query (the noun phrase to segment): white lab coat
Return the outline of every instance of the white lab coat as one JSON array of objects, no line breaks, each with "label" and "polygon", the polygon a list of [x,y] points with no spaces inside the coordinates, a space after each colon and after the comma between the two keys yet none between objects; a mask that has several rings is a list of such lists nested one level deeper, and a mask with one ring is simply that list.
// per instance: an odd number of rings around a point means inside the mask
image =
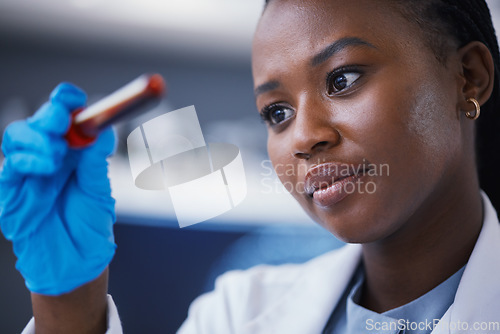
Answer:
[{"label": "white lab coat", "polygon": [[[245,271],[231,271],[217,278],[215,290],[197,298],[189,309],[188,318],[179,330],[178,334],[274,334],[278,333],[297,334],[308,334],[321,333],[332,311],[342,295],[361,259],[361,245],[346,245],[340,249],[322,255],[304,264],[290,264],[278,266],[261,265]],[[454,301],[431,334],[477,333],[488,334],[500,333],[500,226],[496,213],[487,197],[483,196],[485,212],[483,227],[460,282]],[[121,334],[121,327],[116,309],[110,298],[108,334]],[[32,321],[22,334],[34,334]],[[483,326],[499,326],[485,330],[479,330],[472,327],[478,325]],[[464,326],[469,326],[469,330],[463,331]]]}]

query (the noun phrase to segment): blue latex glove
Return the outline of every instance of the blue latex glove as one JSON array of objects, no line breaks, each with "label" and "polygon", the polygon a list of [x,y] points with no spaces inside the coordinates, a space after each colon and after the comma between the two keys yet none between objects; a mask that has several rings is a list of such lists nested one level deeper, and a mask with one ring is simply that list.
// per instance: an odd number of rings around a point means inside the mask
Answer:
[{"label": "blue latex glove", "polygon": [[70,291],[98,277],[105,269],[113,257],[116,248],[112,230],[115,219],[114,204],[107,172],[106,158],[114,151],[115,137],[111,129],[102,132],[94,144],[82,150],[69,149],[63,136],[70,125],[70,112],[76,108],[85,105],[86,94],[72,84],[64,83],[55,88],[48,101],[29,119],[12,123],[5,131],[2,146],[5,158],[0,175],[0,227],[6,238],[12,241],[17,260],[16,267],[21,273],[30,291],[47,295],[59,295]]}]

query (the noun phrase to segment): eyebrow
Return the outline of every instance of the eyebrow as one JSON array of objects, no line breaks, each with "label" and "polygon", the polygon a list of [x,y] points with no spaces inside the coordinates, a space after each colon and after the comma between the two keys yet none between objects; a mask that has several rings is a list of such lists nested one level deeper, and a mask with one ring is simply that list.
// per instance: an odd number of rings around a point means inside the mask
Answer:
[{"label": "eyebrow", "polygon": [[[374,45],[357,37],[344,37],[332,43],[325,48],[313,57],[311,61],[311,66],[314,67],[319,65],[326,61],[330,58],[344,49],[351,46],[365,46],[377,49]],[[280,81],[272,80],[256,87],[254,91],[255,98],[259,95],[276,89],[280,87]]]},{"label": "eyebrow", "polygon": [[274,80],[275,81],[270,81],[258,86],[254,90],[254,95],[257,96],[264,93],[277,89],[280,85],[280,83],[279,82]]},{"label": "eyebrow", "polygon": [[311,66],[313,67],[317,66],[326,61],[333,56],[347,47],[352,46],[365,46],[377,49],[375,46],[368,42],[356,37],[344,37],[332,43],[321,51],[311,59]]}]

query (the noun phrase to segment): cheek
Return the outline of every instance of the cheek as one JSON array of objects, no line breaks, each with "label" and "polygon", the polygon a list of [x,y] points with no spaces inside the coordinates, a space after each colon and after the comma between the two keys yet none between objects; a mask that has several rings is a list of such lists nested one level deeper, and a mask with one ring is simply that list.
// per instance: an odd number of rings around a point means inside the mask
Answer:
[{"label": "cheek", "polygon": [[405,159],[405,165],[413,170],[409,172],[421,180],[423,189],[427,186],[431,188],[436,186],[440,179],[460,160],[462,148],[460,121],[451,97],[455,94],[444,90],[437,80],[433,83],[416,85],[417,89],[408,89],[404,99],[400,99],[398,109],[393,111],[400,113],[399,121],[402,132],[398,140],[403,143],[407,151],[404,155]]},{"label": "cheek", "polygon": [[351,136],[354,142],[368,151],[372,162],[383,163],[391,163],[391,170],[404,169],[406,174],[410,170],[424,172],[432,165],[433,170],[455,158],[459,153],[461,145],[460,136],[460,125],[456,111],[451,99],[446,100],[442,97],[454,96],[452,92],[446,92],[437,84],[407,85],[401,83],[388,87],[382,84],[366,94],[354,104],[354,108],[344,123],[350,125],[347,129],[346,136]]},{"label": "cheek", "polygon": [[451,96],[450,93],[446,93],[431,89],[423,89],[417,93],[416,99],[406,121],[406,126],[410,135],[414,137],[423,153],[430,156],[434,160],[440,161],[451,155],[455,155],[460,148],[461,143],[460,136],[460,124],[458,115],[452,103],[442,99],[445,96]]}]

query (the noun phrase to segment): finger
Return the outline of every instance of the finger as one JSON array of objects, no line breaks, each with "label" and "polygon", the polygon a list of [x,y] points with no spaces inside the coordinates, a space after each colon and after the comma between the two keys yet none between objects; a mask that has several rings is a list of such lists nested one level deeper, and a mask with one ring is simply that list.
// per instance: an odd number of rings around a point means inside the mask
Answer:
[{"label": "finger", "polygon": [[[2,172],[0,175],[0,206],[2,209],[0,213],[0,226],[6,238],[15,242],[21,240],[34,233],[39,227],[41,222],[46,223],[47,214],[54,209],[52,197],[53,190],[51,186],[52,181],[50,177],[42,179],[26,177],[20,174],[15,175],[19,177],[13,182],[12,177],[8,177]],[[46,196],[50,199],[41,198]]]},{"label": "finger", "polygon": [[54,158],[38,154],[34,154],[29,152],[17,152],[11,155],[10,155],[4,160],[4,164],[2,172],[2,179],[5,180],[10,179],[15,180],[20,176],[37,175],[41,176],[52,175],[60,169],[62,163],[62,159],[54,159]]},{"label": "finger", "polygon": [[61,83],[53,90],[50,96],[50,101],[44,104],[32,117],[28,119],[28,123],[35,128],[46,132],[61,135],[67,132],[70,124],[70,113],[76,108],[84,106],[87,98],[85,92],[79,88],[69,83]]},{"label": "finger", "polygon": [[107,163],[106,158],[110,156],[114,151],[116,141],[114,131],[110,128],[103,131],[92,145],[81,152],[80,159],[77,168],[77,172],[78,184],[82,190],[89,194],[94,194],[98,195],[109,196],[111,190],[108,177],[107,176]]},{"label": "finger", "polygon": [[56,87],[52,92],[50,96],[50,102],[57,104],[61,104],[65,107],[71,111],[77,108],[85,105],[87,97],[84,91],[78,87],[70,83],[64,82]]},{"label": "finger", "polygon": [[95,142],[85,150],[83,151],[83,155],[88,157],[93,156],[100,156],[106,158],[114,154],[116,147],[116,133],[112,127],[108,127],[101,132]]},{"label": "finger", "polygon": [[38,131],[32,128],[24,121],[16,121],[9,125],[5,131],[2,143],[2,150],[5,156],[8,156],[16,152],[30,152],[33,154],[39,154],[57,159],[58,159],[65,155],[67,151],[67,142],[61,137],[48,135],[48,134]]},{"label": "finger", "polygon": [[32,117],[28,118],[27,123],[35,129],[46,132],[51,134],[63,136],[66,133],[70,125],[71,117],[70,115],[71,111],[62,104],[49,102],[47,102],[40,107],[40,108]]}]

